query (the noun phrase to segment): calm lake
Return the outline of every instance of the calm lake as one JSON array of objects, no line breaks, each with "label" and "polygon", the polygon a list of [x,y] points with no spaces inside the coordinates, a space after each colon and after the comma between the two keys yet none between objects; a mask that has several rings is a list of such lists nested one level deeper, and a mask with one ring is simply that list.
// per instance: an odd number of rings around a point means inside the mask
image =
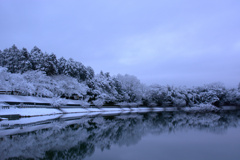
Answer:
[{"label": "calm lake", "polygon": [[84,160],[161,160],[240,160],[240,110],[232,110],[230,111],[206,112],[170,112],[122,114],[110,115],[89,115],[72,117],[69,115],[67,116],[27,123],[28,119],[23,118],[26,122],[20,120],[18,125],[17,120],[14,124],[10,121],[1,121],[0,140],[0,159],[54,159],[59,160],[63,159]]}]

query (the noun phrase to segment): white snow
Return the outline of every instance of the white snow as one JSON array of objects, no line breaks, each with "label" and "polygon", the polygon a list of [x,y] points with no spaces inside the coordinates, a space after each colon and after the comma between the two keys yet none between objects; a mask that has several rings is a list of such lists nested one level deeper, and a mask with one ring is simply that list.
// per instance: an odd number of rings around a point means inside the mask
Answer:
[{"label": "white snow", "polygon": [[0,117],[0,120],[8,120],[8,118],[6,118]]},{"label": "white snow", "polygon": [[75,113],[84,112],[88,112],[88,110],[83,108],[62,108],[62,110],[66,113]]},{"label": "white snow", "polygon": [[[173,107],[165,108],[156,108],[158,107],[150,108],[145,107],[137,108],[61,108],[62,111],[59,110],[54,108],[23,108],[11,107],[8,109],[1,109],[0,107],[0,118],[2,114],[3,115],[7,115],[18,114],[21,116],[38,116],[51,115],[67,113],[95,113],[93,114],[97,113],[100,114],[104,112],[110,113],[114,113],[133,112],[139,112],[158,111],[177,111],[177,109]],[[209,111],[216,110],[220,110],[212,105],[211,107],[202,105],[203,106],[197,107],[186,107],[182,108],[182,110],[187,111],[202,111],[211,110]]]},{"label": "white snow", "polygon": [[124,112],[135,112],[149,111],[149,108],[61,108],[62,112],[60,110],[53,108],[24,108],[10,107],[10,109],[0,109],[0,116],[3,115],[20,114],[18,115],[25,116],[36,116],[51,115],[55,114],[72,113],[86,113],[97,112],[101,113],[104,112],[113,113],[119,112],[117,113]]},{"label": "white snow", "polygon": [[[46,98],[30,96],[26,96],[10,95],[0,95],[0,102],[12,102],[27,103],[27,102],[30,103],[47,103],[52,104],[55,99],[53,98]],[[65,104],[82,105],[83,103],[83,101],[77,100],[73,100],[63,99],[65,103]]]},{"label": "white snow", "polygon": [[[142,107],[138,108],[134,107],[128,108],[129,107],[117,108],[93,108],[89,107],[81,108],[71,108],[71,106],[68,106],[68,108],[61,108],[61,110],[47,106],[46,108],[19,108],[10,106],[10,108],[8,109],[3,109],[0,104],[0,118],[2,114],[3,115],[19,114],[21,116],[36,116],[51,115],[67,113],[83,113],[100,112],[98,113],[106,112],[110,113],[111,112],[136,112],[157,111],[175,111],[179,110],[175,107],[168,107],[164,108],[152,107],[154,108]],[[44,98],[29,96],[6,95],[0,95],[0,102],[3,106],[4,102],[21,102],[42,103],[52,103],[54,99],[50,98]],[[214,107],[215,106],[204,104],[202,104],[196,107],[190,107],[192,108],[186,107],[182,108],[182,110],[187,111],[193,111],[218,110],[218,108]],[[82,101],[74,100],[66,100],[66,104],[77,104],[81,105]]]},{"label": "white snow", "polygon": [[57,118],[61,115],[49,115],[47,116],[42,116],[32,117],[22,118],[15,120],[4,121],[0,121],[0,125],[4,125],[8,124],[6,125],[22,124],[33,123],[41,121],[44,121]]},{"label": "white snow", "polygon": [[30,96],[26,96],[10,95],[0,95],[0,102],[18,102],[23,103],[21,102],[37,103],[51,103],[52,101],[52,99],[50,98],[43,98]]},{"label": "white snow", "polygon": [[14,107],[10,107],[10,109],[0,109],[0,116],[3,115],[7,115],[18,114],[22,116],[37,116],[46,115],[59,114],[63,113],[61,111],[53,108],[21,108],[21,109]]}]

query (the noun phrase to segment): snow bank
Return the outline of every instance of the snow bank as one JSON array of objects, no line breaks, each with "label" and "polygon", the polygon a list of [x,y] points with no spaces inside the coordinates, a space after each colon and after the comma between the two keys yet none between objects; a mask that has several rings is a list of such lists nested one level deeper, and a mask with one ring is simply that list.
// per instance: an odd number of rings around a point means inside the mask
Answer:
[{"label": "snow bank", "polygon": [[87,106],[90,104],[84,101],[78,100],[71,100],[59,98],[46,98],[30,96],[26,96],[12,95],[0,95],[0,102],[10,102],[27,103],[43,103],[54,104],[58,105],[61,104],[72,105]]},{"label": "snow bank", "polygon": [[39,116],[46,115],[59,114],[63,113],[61,111],[53,108],[21,108],[21,109],[14,107],[10,107],[10,109],[0,109],[0,116],[3,115],[7,115],[18,114],[22,116]]},{"label": "snow bank", "polygon": [[10,95],[0,95],[0,102],[17,102],[22,103],[26,102],[33,103],[52,103],[52,99],[50,98],[32,97],[34,96],[26,96]]}]

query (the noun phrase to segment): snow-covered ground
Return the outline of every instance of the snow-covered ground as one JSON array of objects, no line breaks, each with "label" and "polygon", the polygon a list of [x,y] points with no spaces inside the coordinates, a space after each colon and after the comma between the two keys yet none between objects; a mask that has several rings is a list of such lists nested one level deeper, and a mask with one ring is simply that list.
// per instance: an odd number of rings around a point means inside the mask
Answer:
[{"label": "snow-covered ground", "polygon": [[[158,111],[178,111],[178,107],[168,107],[164,108],[154,107],[151,108],[147,107],[127,107],[115,108],[117,107],[111,108],[99,108],[83,107],[85,108],[80,107],[80,106],[82,102],[77,100],[66,100],[67,105],[68,104],[78,104],[80,108],[71,108],[71,106],[68,106],[68,108],[64,107],[60,109],[52,108],[50,106],[46,106],[46,108],[19,108],[11,106],[10,105],[9,109],[1,107],[7,105],[3,102],[17,102],[46,103],[53,103],[54,99],[52,98],[44,98],[29,96],[6,95],[0,95],[0,117],[4,115],[10,115],[17,114],[23,117],[27,117],[52,115],[71,113],[91,113],[96,112],[100,113],[105,112],[111,113],[112,112],[116,113],[127,112],[137,112]],[[215,111],[219,110],[218,108],[211,105],[208,105],[202,104],[196,107],[184,107],[180,109],[183,111]]]},{"label": "snow-covered ground", "polygon": [[121,112],[141,112],[150,111],[150,109],[148,108],[109,108],[63,108],[60,110],[53,108],[23,108],[11,107],[8,109],[0,109],[0,117],[4,115],[10,115],[17,114],[23,117],[32,116],[36,116],[51,115],[67,113],[82,113],[99,112]]},{"label": "snow-covered ground", "polygon": [[2,114],[3,115],[9,115],[18,114],[22,116],[37,116],[48,115],[59,114],[63,113],[59,110],[52,108],[23,108],[11,107],[8,109],[0,109],[0,118]]},{"label": "snow-covered ground", "polygon": [[[10,135],[19,133],[23,133],[41,129],[46,128],[52,128],[54,125],[53,121],[58,118],[67,120],[68,121],[64,123],[68,124],[76,123],[75,120],[77,116],[77,118],[87,116],[85,117],[91,116],[89,117],[95,116],[102,115],[100,116],[123,114],[127,113],[146,112],[150,111],[149,108],[94,108],[64,108],[60,109],[65,112],[61,112],[60,110],[55,109],[43,108],[22,108],[20,109],[16,107],[10,107],[10,109],[0,109],[0,118],[2,114],[3,115],[18,114],[22,116],[29,116],[29,117],[17,119],[15,120],[6,120],[0,121],[0,136]],[[6,130],[9,126],[10,128]],[[68,120],[66,119],[70,119],[70,121]],[[70,114],[65,114],[68,113]]]},{"label": "snow-covered ground", "polygon": [[[144,108],[138,108],[134,107],[128,108],[129,107],[113,108],[103,108],[105,107],[99,108],[94,108],[88,107],[82,108],[80,107],[83,102],[76,100],[65,100],[66,104],[75,104],[79,105],[79,108],[71,108],[71,106],[68,106],[69,108],[64,107],[59,110],[55,108],[51,108],[50,106],[46,106],[46,108],[19,108],[11,106],[10,107],[9,109],[5,108],[5,109],[1,106],[7,106],[6,102],[31,103],[47,104],[46,103],[52,104],[54,100],[53,98],[45,98],[29,96],[8,95],[0,95],[0,118],[2,114],[3,115],[8,115],[17,114],[21,116],[38,116],[51,115],[67,113],[80,113],[105,112],[143,112],[151,110],[155,110],[159,111],[159,108],[152,108],[150,109],[146,107]],[[45,106],[40,106],[43,107]]]},{"label": "snow-covered ground", "polygon": [[[0,95],[0,103],[3,102],[10,102],[27,103],[40,103],[44,104],[48,103],[51,104],[57,99],[51,98],[46,98],[30,96],[26,96],[12,95]],[[83,103],[83,101],[78,100],[74,100],[62,99],[66,105],[70,104],[71,105],[82,105]]]}]

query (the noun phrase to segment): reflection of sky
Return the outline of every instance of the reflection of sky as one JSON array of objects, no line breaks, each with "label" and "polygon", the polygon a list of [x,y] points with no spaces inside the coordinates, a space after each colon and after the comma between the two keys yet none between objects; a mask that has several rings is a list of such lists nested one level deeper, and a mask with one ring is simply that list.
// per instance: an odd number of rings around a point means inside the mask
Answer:
[{"label": "reflection of sky", "polygon": [[38,1],[22,0],[9,0],[1,2],[0,9],[1,30],[0,31],[0,49],[2,50],[15,44],[20,48],[26,47],[30,50],[35,45],[49,53],[53,52],[59,57],[72,58],[94,68],[97,73],[101,70],[115,74],[119,73],[123,74],[127,73],[137,75],[144,83],[153,83],[185,85],[196,85],[216,81],[220,81],[225,83],[229,86],[236,86],[239,81],[240,65],[238,61],[240,57],[240,23],[239,19],[240,11],[239,9],[240,1],[236,0],[203,0],[199,1],[185,0],[174,1],[160,0],[116,0],[112,1],[108,0],[94,1],[61,1],[55,0],[51,1],[45,0]]},{"label": "reflection of sky", "polygon": [[212,159],[221,160],[237,160],[240,156],[239,150],[240,144],[240,138],[239,134],[240,132],[240,128],[230,128],[226,134],[217,135],[212,133],[206,132],[201,132],[192,130],[184,131],[176,131],[178,132],[168,134],[166,133],[159,135],[152,135],[150,134],[142,138],[140,142],[136,145],[127,147],[121,147],[114,145],[111,148],[111,150],[106,150],[102,151],[98,149],[96,149],[94,154],[90,157],[89,157],[84,160],[95,160],[93,159],[102,160],[110,159],[119,160],[161,160],[159,159],[166,160],[214,160]]}]

